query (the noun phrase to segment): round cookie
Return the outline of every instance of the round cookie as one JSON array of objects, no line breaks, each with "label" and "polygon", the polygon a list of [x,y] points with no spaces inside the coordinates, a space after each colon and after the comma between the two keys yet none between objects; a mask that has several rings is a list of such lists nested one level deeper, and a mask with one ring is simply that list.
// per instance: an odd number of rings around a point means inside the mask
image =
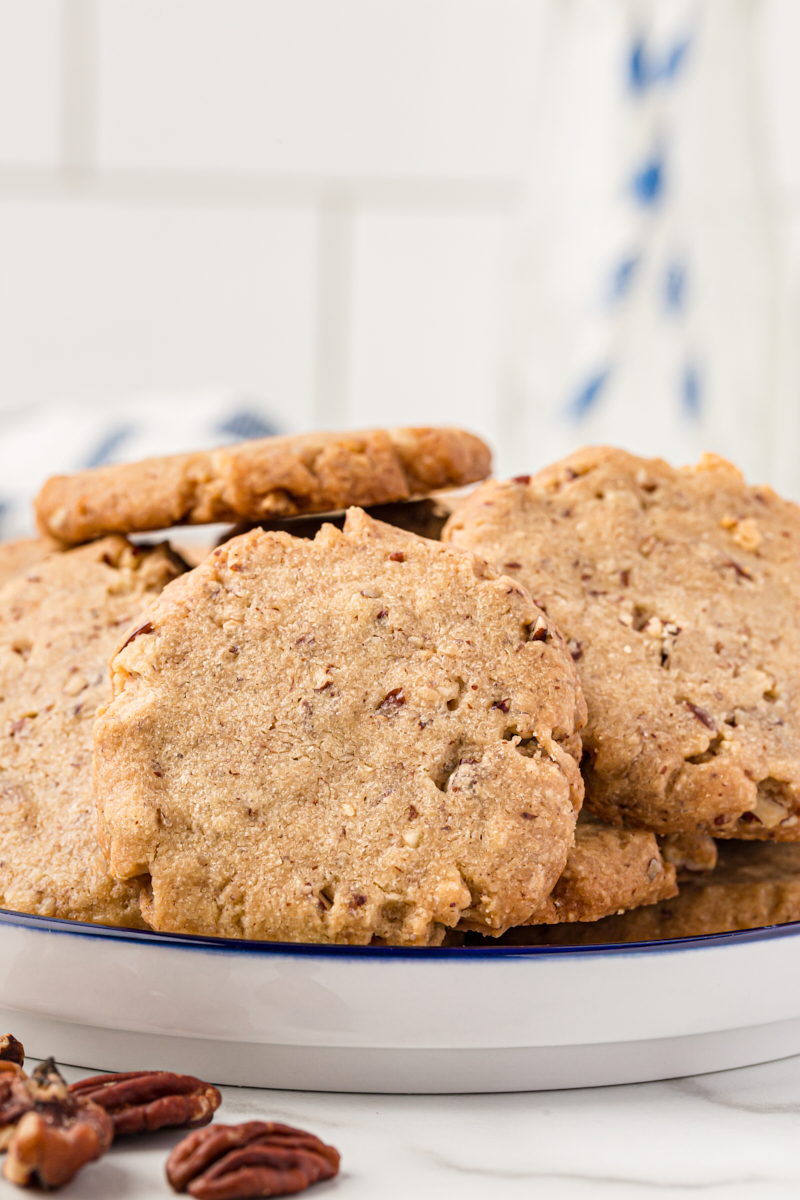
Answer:
[{"label": "round cookie", "polygon": [[800,921],[800,845],[745,842],[731,840],[720,843],[718,866],[706,875],[679,877],[678,897],[588,924],[579,923],[568,926],[510,931],[503,940],[521,944],[586,944],[622,943],[702,936]]},{"label": "round cookie", "polygon": [[[549,925],[578,922],[590,922],[627,910],[669,899],[678,894],[675,866],[665,860],[655,834],[647,831],[624,829],[595,820],[584,808],[579,817],[573,845],[570,849],[564,869],[549,897],[531,916],[527,925]],[[526,926],[507,931],[502,944],[518,942],[526,944]],[[461,928],[476,933],[492,933],[473,922],[462,921]]]},{"label": "round cookie", "polygon": [[144,615],[142,629],[112,660],[113,696],[95,725],[95,778],[101,836],[113,872],[119,879],[151,874],[150,897],[142,910],[155,929],[285,941],[434,944],[464,916],[498,930],[525,921],[550,893],[565,865],[582,796],[579,727],[586,713],[573,663],[560,637],[519,586],[472,556],[386,525],[354,508],[341,531],[326,525],[312,542],[254,530],[220,547],[199,567],[167,589]]},{"label": "round cookie", "polygon": [[93,719],[98,704],[108,698],[111,688],[107,662],[125,630],[159,590],[183,568],[165,546],[147,551],[132,546],[122,537],[111,537],[76,550],[52,555],[0,589],[0,908],[114,925],[144,927],[138,908],[139,882],[119,883],[111,878],[97,841],[91,769]]},{"label": "round cookie", "polygon": [[765,487],[748,487],[735,467],[710,455],[697,466],[676,471],[663,461],[642,459],[618,450],[598,448],[581,451],[536,476],[483,484],[455,511],[443,533],[443,540],[474,550],[523,583],[567,638],[583,684],[589,715],[583,739],[587,807],[605,820],[667,833],[703,831],[719,836],[800,840],[800,510]]},{"label": "round cookie", "polygon": [[576,831],[575,844],[570,850],[565,868],[546,904],[530,923],[549,924],[592,921],[623,910],[633,909],[675,896],[677,892],[675,867],[664,860],[655,835],[647,831],[622,829],[596,820],[587,812],[582,812]]},{"label": "round cookie", "polygon": [[278,518],[401,501],[439,489],[462,486],[483,478],[489,473],[491,457],[488,447],[478,437],[459,429],[422,427],[347,433],[323,433],[265,438],[215,450],[102,467],[69,476],[49,478],[35,500],[40,531],[64,543],[76,544],[107,534],[165,529],[176,525]]}]

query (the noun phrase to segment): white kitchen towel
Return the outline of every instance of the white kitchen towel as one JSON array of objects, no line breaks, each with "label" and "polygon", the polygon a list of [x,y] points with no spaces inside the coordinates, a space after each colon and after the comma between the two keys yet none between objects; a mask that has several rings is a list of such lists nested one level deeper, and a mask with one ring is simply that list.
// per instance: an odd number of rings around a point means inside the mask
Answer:
[{"label": "white kitchen towel", "polygon": [[764,169],[756,69],[756,4],[699,4],[692,0],[630,0],[617,4],[555,0],[548,8],[548,53],[542,77],[528,191],[516,255],[516,295],[509,331],[512,367],[503,462],[512,473],[535,469],[585,443],[609,442],[685,464],[709,449],[735,460],[753,480],[770,478],[773,435],[769,417],[776,334],[776,276]]}]

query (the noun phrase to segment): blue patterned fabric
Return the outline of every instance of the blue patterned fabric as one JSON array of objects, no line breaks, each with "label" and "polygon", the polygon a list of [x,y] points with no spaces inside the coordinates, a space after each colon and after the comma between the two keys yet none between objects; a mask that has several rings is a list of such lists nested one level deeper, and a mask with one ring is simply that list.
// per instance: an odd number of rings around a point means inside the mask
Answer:
[{"label": "blue patterned fabric", "polygon": [[[647,225],[639,224],[636,249],[623,255],[612,269],[607,305],[616,310],[616,320],[621,305],[643,302],[637,291],[639,280],[646,287],[646,266],[657,265],[663,234],[655,211],[669,205],[669,166],[665,134],[668,124],[666,109],[670,99],[668,92],[681,85],[685,66],[689,60],[692,38],[688,35],[661,42],[654,36],[646,38],[637,33],[632,39],[623,71],[628,83],[628,103],[636,107],[648,102],[651,109],[645,134],[654,138],[656,145],[640,149],[631,165],[627,186],[621,190],[628,195],[628,223],[636,229],[636,209],[655,215]],[[596,367],[575,389],[564,410],[572,420],[579,422],[602,402],[613,367],[613,360]],[[657,269],[663,278],[663,299],[651,295],[649,303],[662,305],[665,313],[682,314],[686,306],[687,263],[672,261]],[[702,394],[700,372],[688,358],[674,385],[675,404],[686,416],[695,417],[700,414]],[[609,327],[609,343],[614,339]]]}]

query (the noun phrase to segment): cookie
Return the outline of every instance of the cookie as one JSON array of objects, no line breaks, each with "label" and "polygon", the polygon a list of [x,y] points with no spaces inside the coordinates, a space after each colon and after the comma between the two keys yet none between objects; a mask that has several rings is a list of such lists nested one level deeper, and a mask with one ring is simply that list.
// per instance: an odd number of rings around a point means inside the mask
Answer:
[{"label": "cookie", "polygon": [[152,879],[143,912],[156,929],[237,937],[312,942],[434,944],[463,917],[497,930],[525,921],[550,893],[565,865],[581,800],[579,727],[586,715],[575,669],[564,642],[523,589],[473,556],[380,523],[354,508],[341,532],[328,524],[310,541],[255,530],[219,547],[205,563],[170,586],[143,616],[141,631],[112,659],[113,697],[95,724],[95,780],[102,841],[114,876],[126,879],[148,873]]},{"label": "cookie", "polygon": [[800,845],[730,840],[720,843],[718,864],[715,870],[705,875],[683,876],[679,879],[679,893],[676,898],[601,920],[590,925],[580,924],[558,928],[521,931],[532,936],[527,944],[594,944],[659,940],[730,932],[800,921]]},{"label": "cookie", "polygon": [[12,579],[39,563],[60,548],[50,540],[45,538],[25,539],[0,543],[0,588]]},{"label": "cookie", "polygon": [[[663,857],[655,835],[647,831],[621,829],[598,821],[584,810],[580,815],[576,828],[574,845],[569,852],[564,870],[550,896],[530,918],[529,925],[548,925],[577,922],[592,922],[620,911],[651,904],[677,896],[676,868]],[[507,931],[502,944],[527,943],[527,927]],[[488,932],[473,924],[469,926],[464,922],[461,927],[482,933]],[[483,944],[470,939],[469,944]]]},{"label": "cookie", "polygon": [[546,924],[580,921],[593,921],[623,909],[631,909],[677,895],[675,868],[662,857],[655,835],[646,831],[621,829],[601,822],[584,813],[576,829],[575,843],[569,853],[565,868],[545,906],[535,914],[535,923]]},{"label": "cookie", "polygon": [[800,510],[765,487],[748,487],[735,467],[710,455],[694,467],[677,470],[663,462],[603,448],[581,451],[536,476],[483,484],[453,513],[442,539],[470,549],[496,563],[525,586],[567,637],[585,692],[589,715],[584,737],[586,805],[603,820],[666,833],[703,832],[719,836],[784,840],[800,840],[800,514]]},{"label": "cookie", "polygon": [[138,907],[139,882],[117,883],[110,877],[97,841],[91,770],[93,720],[98,704],[111,694],[108,660],[124,631],[159,590],[183,568],[164,547],[142,552],[120,537],[110,537],[86,547],[50,556],[0,589],[0,908],[114,925],[143,926]]},{"label": "cookie", "polygon": [[176,525],[277,518],[406,500],[442,488],[459,486],[484,478],[490,470],[490,450],[480,439],[462,430],[443,428],[412,428],[348,433],[325,433],[260,439],[206,453],[194,453],[101,468],[48,480],[35,500],[40,531],[65,543],[76,544],[110,533],[126,533],[166,528]]}]

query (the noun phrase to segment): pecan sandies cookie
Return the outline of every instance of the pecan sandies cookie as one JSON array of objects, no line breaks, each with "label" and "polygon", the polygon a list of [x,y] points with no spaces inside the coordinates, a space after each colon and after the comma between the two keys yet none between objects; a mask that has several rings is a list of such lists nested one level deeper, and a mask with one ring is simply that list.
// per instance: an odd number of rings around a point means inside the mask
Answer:
[{"label": "pecan sandies cookie", "polygon": [[578,923],[568,926],[510,931],[506,939],[525,944],[580,944],[623,943],[691,937],[744,930],[800,921],[800,845],[729,840],[720,843],[718,865],[710,873],[695,875],[679,874],[679,894],[675,898],[591,923]]},{"label": "pecan sandies cookie", "polygon": [[[527,925],[549,925],[578,922],[592,922],[607,916],[674,897],[678,892],[675,866],[666,860],[655,834],[649,831],[625,829],[599,821],[584,809],[579,816],[573,845],[570,849],[564,869],[549,897],[531,916]],[[502,944],[512,943],[516,940],[525,945],[528,938],[527,926],[507,931]],[[470,932],[497,936],[478,924],[464,920],[460,927]],[[469,944],[484,944],[481,939],[468,938]]]},{"label": "pecan sandies cookie", "polygon": [[402,428],[348,433],[322,433],[264,438],[208,452],[185,454],[96,469],[48,480],[35,501],[40,531],[64,543],[80,543],[105,534],[165,529],[174,525],[277,518],[342,509],[350,505],[378,505],[426,495],[433,490],[465,485],[487,477],[491,463],[490,449],[479,438],[458,428]]},{"label": "pecan sandies cookie", "polygon": [[663,462],[603,448],[583,450],[536,476],[483,484],[454,512],[442,538],[481,554],[523,583],[567,638],[583,684],[589,715],[583,738],[587,807],[604,819],[665,833],[703,831],[719,836],[800,840],[800,510],[765,487],[748,487],[734,466],[708,455],[697,466],[678,470]]},{"label": "pecan sandies cookie", "polygon": [[143,912],[156,929],[274,940],[353,943],[434,944],[464,916],[497,930],[525,921],[550,893],[566,863],[583,792],[577,762],[585,708],[574,665],[560,635],[521,587],[471,555],[384,525],[353,509],[343,531],[326,525],[312,542],[255,530],[220,547],[198,568],[168,588],[143,616],[141,629],[112,660],[114,699],[99,713],[95,728],[95,781],[103,841],[113,873],[120,878],[152,877]]},{"label": "pecan sandies cookie", "polygon": [[111,878],[97,841],[91,771],[93,719],[99,703],[111,695],[108,660],[125,631],[154,596],[184,568],[166,548],[139,549],[117,536],[78,549],[56,554],[32,567],[0,590],[0,908],[109,924],[141,926],[137,883],[118,883]]}]

